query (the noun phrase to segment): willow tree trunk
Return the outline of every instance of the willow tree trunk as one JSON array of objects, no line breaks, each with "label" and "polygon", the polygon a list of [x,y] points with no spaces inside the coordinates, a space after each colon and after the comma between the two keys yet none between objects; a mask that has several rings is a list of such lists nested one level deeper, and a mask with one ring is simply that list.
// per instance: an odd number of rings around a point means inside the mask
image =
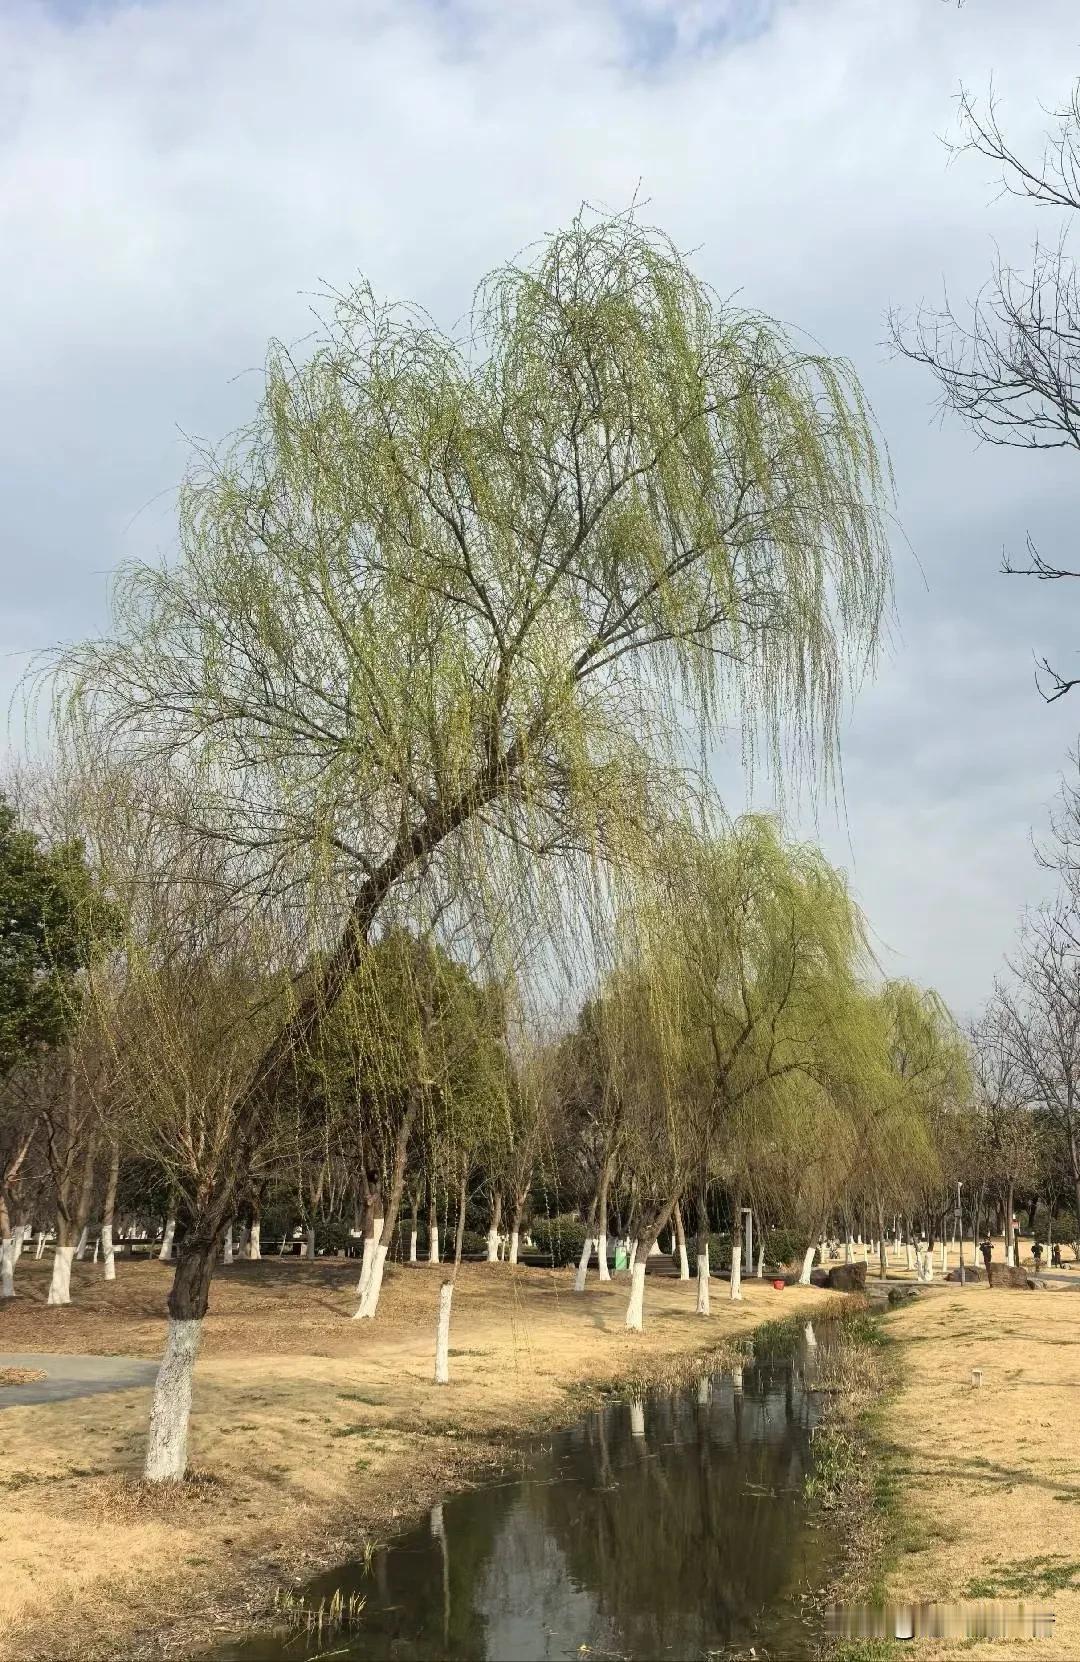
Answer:
[{"label": "willow tree trunk", "polygon": [[641,1331],[643,1327],[645,1275],[651,1248],[670,1219],[675,1202],[673,1197],[663,1208],[659,1215],[646,1225],[639,1225],[639,1231],[634,1245],[636,1249],[632,1254],[631,1285],[625,1321],[626,1328],[631,1331]]},{"label": "willow tree trunk", "polygon": [[601,1282],[611,1280],[608,1264],[608,1200],[612,1166],[611,1158],[605,1158],[602,1164],[598,1194],[597,1227],[597,1253],[599,1278]]},{"label": "willow tree trunk", "polygon": [[436,1336],[436,1354],[434,1380],[436,1384],[449,1384],[449,1344],[451,1311],[454,1288],[461,1261],[467,1200],[467,1177],[463,1177],[460,1184],[458,1203],[458,1216],[455,1234],[455,1246],[452,1275],[441,1284]]},{"label": "willow tree trunk", "polygon": [[574,1291],[580,1293],[585,1291],[588,1266],[594,1242],[593,1231],[595,1227],[598,1202],[595,1196],[591,1205],[586,1223],[585,1236],[577,1269],[574,1286]]},{"label": "willow tree trunk", "polygon": [[877,1207],[879,1237],[878,1241],[879,1271],[882,1281],[888,1278],[888,1266],[884,1208],[883,1202],[879,1201]]},{"label": "willow tree trunk", "polygon": [[152,1482],[177,1481],[183,1478],[186,1468],[193,1371],[201,1337],[216,1256],[222,1250],[227,1220],[221,1217],[215,1226],[205,1217],[179,1247],[176,1268],[168,1300],[169,1323],[166,1347],[154,1387],[144,1478]]},{"label": "willow tree trunk", "polygon": [[428,1262],[434,1264],[440,1261],[439,1241],[439,1231],[437,1219],[436,1198],[434,1186],[429,1183],[428,1194]]},{"label": "willow tree trunk", "polygon": [[0,1189],[0,1298],[12,1298],[14,1294],[14,1274],[15,1254],[9,1209],[4,1193]]},{"label": "willow tree trunk", "polygon": [[166,1220],[162,1241],[158,1257],[161,1262],[172,1262],[176,1222],[175,1217],[169,1216]]},{"label": "willow tree trunk", "polygon": [[696,1246],[697,1294],[696,1310],[697,1314],[706,1316],[710,1315],[710,1270],[709,1251],[710,1247],[709,1224],[705,1198],[702,1194],[699,1204]]},{"label": "willow tree trunk", "polygon": [[521,1228],[528,1195],[528,1190],[517,1192],[515,1196],[515,1204],[510,1235],[509,1252],[509,1261],[510,1265],[517,1265],[519,1258]]},{"label": "willow tree trunk", "polygon": [[681,1210],[681,1206],[677,1204],[674,1211],[674,1222],[679,1258],[679,1280],[684,1281],[690,1281],[690,1273],[685,1233]]},{"label": "willow tree trunk", "polygon": [[1012,1267],[1016,1261],[1014,1232],[1013,1225],[1014,1185],[1010,1179],[1007,1190],[1005,1226],[1006,1254],[1006,1263]]},{"label": "willow tree trunk", "polygon": [[114,1139],[111,1144],[109,1169],[103,1203],[101,1233],[101,1242],[104,1261],[104,1280],[113,1282],[116,1278],[113,1233],[116,1195],[118,1186],[119,1168],[119,1143]]},{"label": "willow tree trunk", "polygon": [[412,1096],[396,1136],[390,1191],[385,1211],[381,1221],[377,1220],[379,1231],[366,1285],[361,1282],[361,1299],[354,1318],[375,1319],[384,1278],[386,1258],[398,1221],[404,1189],[407,1156],[412,1127],[419,1104],[419,1097]]},{"label": "willow tree trunk", "polygon": [[498,1262],[498,1256],[502,1214],[502,1192],[496,1192],[493,1198],[492,1208],[486,1242],[486,1260],[489,1264]]}]

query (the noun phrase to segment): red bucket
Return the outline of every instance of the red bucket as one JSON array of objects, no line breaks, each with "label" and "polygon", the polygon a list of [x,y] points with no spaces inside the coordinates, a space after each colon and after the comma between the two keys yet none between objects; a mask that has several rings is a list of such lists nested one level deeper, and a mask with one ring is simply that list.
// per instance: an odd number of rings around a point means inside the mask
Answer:
[{"label": "red bucket", "polygon": [[782,1291],[785,1289],[786,1284],[783,1280],[777,1279],[772,1282],[773,1290]]}]

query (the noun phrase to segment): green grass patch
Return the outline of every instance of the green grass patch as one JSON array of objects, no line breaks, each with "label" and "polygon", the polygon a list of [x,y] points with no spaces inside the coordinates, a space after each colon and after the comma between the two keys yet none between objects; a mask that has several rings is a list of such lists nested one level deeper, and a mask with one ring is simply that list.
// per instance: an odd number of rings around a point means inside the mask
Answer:
[{"label": "green grass patch", "polygon": [[964,1588],[964,1597],[991,1598],[1028,1595],[1047,1596],[1055,1592],[1080,1589],[1080,1561],[1068,1559],[1059,1555],[1042,1555],[1021,1560],[1009,1565],[996,1567],[988,1574],[971,1579]]}]

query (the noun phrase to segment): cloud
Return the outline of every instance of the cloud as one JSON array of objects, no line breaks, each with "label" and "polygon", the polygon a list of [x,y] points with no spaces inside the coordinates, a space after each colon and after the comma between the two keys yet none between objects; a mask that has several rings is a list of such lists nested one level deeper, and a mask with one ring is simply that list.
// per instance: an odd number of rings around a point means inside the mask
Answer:
[{"label": "cloud", "polygon": [[939,141],[961,78],[979,90],[995,73],[1010,131],[1021,144],[1039,135],[1039,105],[1065,93],[1079,35],[1072,0],[1045,0],[1036,13],[1004,0],[959,9],[931,0],[455,0],[156,0],[151,4],[10,1],[0,18],[0,306],[5,338],[5,397],[0,408],[0,494],[6,604],[0,634],[9,687],[26,651],[102,626],[109,570],[125,555],[168,553],[172,489],[184,463],[184,432],[218,437],[250,410],[268,336],[299,340],[310,327],[310,293],[363,271],[384,291],[421,301],[446,325],[461,316],[482,271],[570,217],[582,199],[622,207],[637,191],[720,291],[780,316],[853,361],[867,384],[897,469],[899,518],[914,553],[896,537],[901,637],[877,684],[860,700],[847,736],[848,826],[821,818],[826,845],[849,864],[875,924],[902,966],[968,1008],[987,990],[1021,905],[1041,890],[1027,842],[1075,735],[1074,706],[1041,707],[1031,685],[1032,650],[1076,661],[1066,595],[996,575],[1002,547],[1020,547],[1029,527],[1048,550],[1071,545],[1071,459],[982,451],[956,426],[934,426],[931,386],[882,346],[886,307],[975,290],[987,273],[993,235],[1021,259],[1034,230],[1030,209],[999,202],[985,163],[947,163]]}]

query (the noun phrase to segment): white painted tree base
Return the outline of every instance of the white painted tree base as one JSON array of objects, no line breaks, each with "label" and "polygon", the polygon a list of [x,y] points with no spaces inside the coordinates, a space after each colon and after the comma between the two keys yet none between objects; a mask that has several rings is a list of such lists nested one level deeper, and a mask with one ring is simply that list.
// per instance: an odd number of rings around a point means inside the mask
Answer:
[{"label": "white painted tree base", "polygon": [[431,1229],[429,1242],[428,1259],[429,1263],[434,1264],[440,1262],[439,1233],[438,1226],[436,1225]]},{"label": "white painted tree base", "polygon": [[160,1262],[171,1262],[176,1223],[175,1218],[169,1218],[166,1223],[166,1227],[158,1257]]},{"label": "white painted tree base", "polygon": [[260,1261],[262,1256],[261,1251],[261,1223],[256,1220],[251,1224],[248,1246],[249,1261]]},{"label": "white painted tree base", "polygon": [[817,1249],[815,1245],[811,1245],[805,1252],[798,1283],[805,1286],[811,1284],[811,1272],[815,1255]]},{"label": "white painted tree base", "polygon": [[741,1301],[743,1296],[741,1292],[741,1262],[742,1248],[741,1244],[733,1245],[730,1284],[730,1301]]},{"label": "white painted tree base", "polygon": [[631,1286],[625,1322],[627,1329],[633,1331],[643,1331],[643,1305],[646,1267],[644,1262],[634,1264],[631,1274]]},{"label": "white painted tree base", "polygon": [[708,1249],[702,1253],[698,1253],[696,1261],[697,1275],[697,1290],[696,1313],[705,1316],[710,1315],[710,1270]]},{"label": "white painted tree base", "polygon": [[179,1321],[170,1319],[167,1343],[155,1384],[144,1476],[150,1482],[178,1481],[183,1478],[186,1468],[188,1430],[190,1418],[193,1370],[201,1336],[202,1320]]},{"label": "white painted tree base", "polygon": [[4,1240],[0,1249],[0,1298],[14,1298],[14,1275],[15,1253],[13,1239],[9,1238]]},{"label": "white painted tree base", "polygon": [[679,1244],[679,1279],[682,1281],[690,1281],[690,1273],[688,1255],[685,1242]]},{"label": "white painted tree base", "polygon": [[418,1232],[415,1228],[410,1231],[409,1262],[415,1265],[418,1261]]},{"label": "white painted tree base", "polygon": [[454,1287],[453,1281],[446,1280],[441,1285],[437,1326],[434,1383],[439,1384],[449,1384],[449,1342],[451,1311]]},{"label": "white painted tree base", "polygon": [[597,1261],[599,1278],[601,1282],[608,1282],[611,1278],[608,1263],[608,1253],[607,1236],[605,1232],[597,1237]]},{"label": "white painted tree base", "polygon": [[518,1229],[511,1232],[509,1251],[509,1264],[516,1265],[519,1260],[519,1253],[520,1237]]},{"label": "white painted tree base", "polygon": [[115,1281],[116,1277],[114,1244],[112,1225],[103,1223],[101,1230],[101,1239],[104,1267],[104,1280],[109,1281]]},{"label": "white painted tree base", "polygon": [[575,1277],[574,1288],[575,1292],[581,1293],[585,1290],[589,1263],[593,1245],[593,1239],[587,1236],[584,1241]]},{"label": "white painted tree base", "polygon": [[386,1243],[380,1242],[376,1247],[369,1275],[353,1319],[374,1319],[377,1311],[384,1275],[384,1271],[388,1248]]},{"label": "white painted tree base", "polygon": [[57,1246],[54,1256],[50,1285],[46,1303],[51,1306],[70,1305],[70,1286],[72,1261],[75,1255],[75,1248],[71,1246]]}]

